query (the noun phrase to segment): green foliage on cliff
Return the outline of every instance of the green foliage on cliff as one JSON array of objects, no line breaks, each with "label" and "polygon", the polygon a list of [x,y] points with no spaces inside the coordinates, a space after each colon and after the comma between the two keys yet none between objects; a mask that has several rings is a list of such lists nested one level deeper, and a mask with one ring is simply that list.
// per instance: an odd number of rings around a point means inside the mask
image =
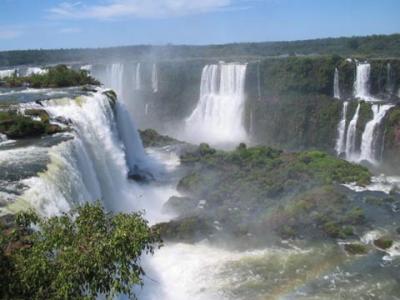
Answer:
[{"label": "green foliage on cliff", "polygon": [[[15,111],[0,111],[0,133],[5,134],[8,138],[15,139],[34,137],[39,136],[45,134],[52,134],[63,131],[59,126],[54,124],[50,124],[48,114],[43,110],[35,110],[31,109],[26,111],[27,116]],[[29,116],[35,116],[40,118],[40,120],[33,119]]]},{"label": "green foliage on cliff", "polygon": [[[209,220],[218,220],[218,226],[225,229],[224,233],[233,235],[236,241],[248,240],[257,243],[266,239],[272,231],[283,237],[295,237],[303,234],[310,238],[318,236],[346,238],[353,235],[353,227],[364,223],[364,211],[353,204],[345,194],[337,188],[338,183],[355,182],[359,184],[369,184],[371,175],[368,169],[348,162],[319,151],[311,151],[295,153],[287,153],[272,148],[260,146],[248,148],[244,144],[240,144],[235,151],[218,151],[203,143],[199,148],[182,155],[181,161],[189,170],[186,176],[182,178],[178,184],[178,189],[185,197],[172,197],[165,207],[179,213],[181,218],[172,223],[163,224],[162,231],[169,239],[177,239],[181,236],[186,236],[181,231],[187,217],[197,216],[209,225]],[[207,236],[207,232],[198,232],[198,234]],[[209,228],[203,224],[202,228]]]},{"label": "green foliage on cliff", "polygon": [[267,145],[292,150],[315,149],[322,149],[326,151],[331,151],[334,147],[337,131],[337,125],[341,115],[342,103],[324,95],[303,95],[295,93],[283,94],[256,101],[250,102],[248,110],[253,114],[252,134],[254,139],[259,142]]},{"label": "green foliage on cliff", "polygon": [[263,88],[267,93],[274,95],[279,95],[283,93],[288,93],[293,92],[305,94],[310,93],[332,95],[332,86],[335,67],[341,59],[339,56],[329,56],[327,57],[290,57],[286,59],[271,59],[265,60],[260,63],[261,75],[262,75],[261,80]]},{"label": "green foliage on cliff", "polygon": [[87,85],[99,85],[99,82],[90,76],[88,75],[87,71],[83,70],[78,71],[70,69],[64,65],[59,65],[55,67],[48,68],[48,72],[44,74],[33,74],[29,76],[25,77],[18,77],[16,76],[5,78],[3,85],[10,87],[14,87],[29,86],[33,88],[48,88],[65,87]]},{"label": "green foliage on cliff", "polygon": [[[5,299],[95,299],[101,295],[106,296],[113,296],[123,293],[134,296],[132,289],[134,285],[142,285],[142,279],[145,274],[140,262],[141,255],[145,253],[152,253],[160,241],[157,234],[150,229],[140,213],[127,214],[123,213],[112,215],[104,211],[100,205],[86,205],[63,215],[46,219],[32,213],[24,213],[17,216],[15,225],[7,228],[1,228],[0,243],[0,274],[2,280],[0,290],[0,298]],[[31,228],[31,224],[37,226],[38,231]]]}]

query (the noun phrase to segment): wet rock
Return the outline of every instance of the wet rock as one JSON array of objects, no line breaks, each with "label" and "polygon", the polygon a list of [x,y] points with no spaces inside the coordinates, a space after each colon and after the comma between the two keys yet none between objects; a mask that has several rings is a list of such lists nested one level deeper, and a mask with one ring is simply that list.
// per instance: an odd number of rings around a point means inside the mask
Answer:
[{"label": "wet rock", "polygon": [[380,238],[375,240],[374,239],[373,243],[376,247],[380,249],[385,250],[389,248],[393,245],[393,240],[383,237]]},{"label": "wet rock", "polygon": [[42,109],[26,109],[24,112],[25,115],[31,116],[35,116],[40,118],[42,122],[47,123],[48,123],[50,118],[49,115],[46,110]]}]

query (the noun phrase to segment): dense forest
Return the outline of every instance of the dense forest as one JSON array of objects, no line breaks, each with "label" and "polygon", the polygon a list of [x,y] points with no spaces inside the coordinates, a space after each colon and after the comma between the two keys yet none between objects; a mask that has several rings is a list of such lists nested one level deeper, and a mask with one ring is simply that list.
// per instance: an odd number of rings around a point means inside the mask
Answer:
[{"label": "dense forest", "polygon": [[335,54],[343,56],[378,57],[400,57],[400,33],[392,35],[375,35],[363,37],[347,37],[319,39],[299,41],[277,42],[245,43],[239,43],[219,45],[196,46],[186,45],[166,45],[158,46],[144,45],[91,49],[68,49],[46,50],[24,50],[0,52],[0,67],[28,64],[47,64],[63,62],[73,62],[88,61],[93,62],[110,59],[138,59],[142,60],[151,59],[182,59],[216,58],[257,59],[264,57],[307,55],[320,55]]}]

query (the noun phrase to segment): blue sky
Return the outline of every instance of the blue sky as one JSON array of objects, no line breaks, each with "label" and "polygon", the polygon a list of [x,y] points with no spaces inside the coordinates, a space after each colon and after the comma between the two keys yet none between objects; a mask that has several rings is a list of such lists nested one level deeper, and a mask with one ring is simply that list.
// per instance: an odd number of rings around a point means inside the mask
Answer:
[{"label": "blue sky", "polygon": [[0,50],[16,49],[51,48],[96,47],[141,44],[210,44],[236,42],[290,40],[343,36],[400,33],[400,0],[86,0],[0,0]]}]

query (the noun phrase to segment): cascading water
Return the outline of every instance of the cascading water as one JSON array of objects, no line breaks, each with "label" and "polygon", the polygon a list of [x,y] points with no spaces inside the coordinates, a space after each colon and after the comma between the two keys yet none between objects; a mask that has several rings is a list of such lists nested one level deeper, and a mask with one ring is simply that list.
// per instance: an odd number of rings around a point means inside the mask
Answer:
[{"label": "cascading water", "polygon": [[15,69],[12,69],[8,70],[0,70],[0,79],[4,79],[3,78],[14,76],[12,75],[16,74],[16,70]]},{"label": "cascading water", "polygon": [[381,122],[385,116],[387,112],[394,105],[378,105],[376,104],[371,107],[373,114],[373,118],[367,123],[364,131],[362,135],[361,146],[360,161],[364,160],[368,161],[372,163],[376,163],[377,158],[378,144],[379,139],[378,138],[377,131]]},{"label": "cascading water", "polygon": [[141,88],[141,64],[140,62],[136,64],[135,75],[135,88],[136,90],[140,90]]},{"label": "cascading water", "polygon": [[152,69],[152,89],[153,93],[157,93],[158,91],[158,76],[157,65],[155,64],[153,64]]},{"label": "cascading water", "polygon": [[123,97],[123,87],[124,69],[124,65],[121,63],[114,63],[114,64],[107,66],[107,80],[104,82],[105,86],[111,87],[111,88],[115,90],[119,97]]},{"label": "cascading water", "polygon": [[339,79],[339,72],[338,68],[335,68],[334,77],[334,83],[333,88],[334,94],[334,98],[339,99],[341,98],[340,94]]},{"label": "cascading water", "polygon": [[354,159],[356,155],[356,131],[358,119],[359,118],[360,104],[358,104],[354,115],[348,126],[346,140],[346,145],[345,149],[346,157],[347,160],[354,160]]},{"label": "cascading water", "polygon": [[347,113],[348,103],[346,100],[343,104],[342,117],[339,123],[337,131],[338,133],[338,137],[337,137],[335,149],[338,156],[346,151],[346,119]]},{"label": "cascading water", "polygon": [[221,63],[218,65],[208,65],[203,68],[201,79],[200,98],[196,107],[192,113],[186,120],[186,128],[188,139],[196,137],[196,141],[203,141],[213,143],[228,143],[242,141],[246,140],[246,133],[242,123],[242,119],[244,111],[244,104],[245,100],[244,87],[246,70],[247,64],[225,63]]},{"label": "cascading water", "polygon": [[371,67],[369,63],[358,63],[356,69],[356,76],[354,84],[354,97],[362,99],[368,101],[374,100],[373,99],[370,94],[370,73]]},{"label": "cascading water", "polygon": [[[118,133],[115,124],[114,113],[107,97],[99,92],[91,96],[82,96],[79,100],[63,99],[43,102],[44,108],[54,117],[61,117],[71,120],[75,129],[73,133],[74,138],[70,141],[63,143],[52,150],[56,153],[47,169],[54,170],[55,174],[49,174],[48,171],[34,180],[38,180],[27,193],[31,199],[35,199],[30,193],[42,185],[45,189],[40,188],[36,196],[41,198],[39,203],[50,203],[64,198],[66,203],[72,203],[78,199],[86,201],[102,199],[107,209],[118,210],[125,206],[121,203],[138,193],[131,190],[135,187],[128,184],[127,176],[128,170],[123,147],[118,137]],[[75,188],[77,192],[71,194],[71,188]],[[75,198],[78,193],[82,193],[80,198]],[[55,191],[50,191],[53,187],[58,187]],[[65,152],[60,155],[60,151]],[[64,206],[61,211],[65,211]],[[88,191],[84,193],[80,191]]]},{"label": "cascading water", "polygon": [[90,65],[84,65],[80,67],[81,70],[85,70],[86,71],[91,72],[93,68],[93,66],[89,64]]},{"label": "cascading water", "polygon": [[49,70],[38,67],[29,67],[26,71],[25,76],[29,76],[35,74],[42,75],[47,73],[48,71]]}]

